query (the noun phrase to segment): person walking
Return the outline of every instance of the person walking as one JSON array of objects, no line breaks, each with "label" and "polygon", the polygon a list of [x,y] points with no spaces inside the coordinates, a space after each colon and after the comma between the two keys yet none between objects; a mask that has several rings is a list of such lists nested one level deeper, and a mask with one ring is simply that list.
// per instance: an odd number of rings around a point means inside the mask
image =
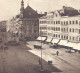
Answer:
[{"label": "person walking", "polygon": [[41,58],[39,58],[38,63],[39,61],[39,65],[41,65]]},{"label": "person walking", "polygon": [[57,57],[59,55],[59,51],[57,51],[56,53]]}]

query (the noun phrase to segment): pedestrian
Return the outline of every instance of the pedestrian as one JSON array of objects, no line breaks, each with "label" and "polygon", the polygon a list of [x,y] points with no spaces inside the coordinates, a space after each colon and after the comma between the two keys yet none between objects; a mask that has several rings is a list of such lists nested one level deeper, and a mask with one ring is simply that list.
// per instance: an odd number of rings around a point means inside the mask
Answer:
[{"label": "pedestrian", "polygon": [[40,57],[38,61],[39,63],[41,66],[41,61]]},{"label": "pedestrian", "polygon": [[59,51],[57,51],[56,53],[57,57],[59,55]]}]

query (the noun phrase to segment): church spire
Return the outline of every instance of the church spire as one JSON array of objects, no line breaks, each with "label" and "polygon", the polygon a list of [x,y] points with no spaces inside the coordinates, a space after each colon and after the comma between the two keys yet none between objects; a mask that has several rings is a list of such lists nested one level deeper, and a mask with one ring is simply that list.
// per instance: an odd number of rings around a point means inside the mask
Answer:
[{"label": "church spire", "polygon": [[28,0],[28,4],[27,4],[29,7],[29,0]]},{"label": "church spire", "polygon": [[24,9],[24,1],[22,0],[21,3],[21,7],[20,11],[23,11]]},{"label": "church spire", "polygon": [[24,1],[22,0],[21,3],[20,15],[20,19],[21,18],[23,17],[24,5]]}]

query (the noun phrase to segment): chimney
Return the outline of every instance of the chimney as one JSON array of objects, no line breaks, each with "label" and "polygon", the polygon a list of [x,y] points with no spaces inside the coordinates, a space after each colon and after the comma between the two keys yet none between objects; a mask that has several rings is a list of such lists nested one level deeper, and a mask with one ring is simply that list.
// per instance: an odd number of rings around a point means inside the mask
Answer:
[{"label": "chimney", "polygon": [[44,12],[45,15],[47,15],[47,12]]}]

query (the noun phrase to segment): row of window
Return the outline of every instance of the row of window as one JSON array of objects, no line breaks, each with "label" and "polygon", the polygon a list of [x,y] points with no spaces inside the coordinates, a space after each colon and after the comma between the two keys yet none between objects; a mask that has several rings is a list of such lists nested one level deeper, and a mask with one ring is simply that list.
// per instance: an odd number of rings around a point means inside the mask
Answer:
[{"label": "row of window", "polygon": [[44,29],[42,30],[47,30],[48,29],[49,30],[60,31],[60,27],[40,27],[40,30]]},{"label": "row of window", "polygon": [[69,25],[74,24],[79,24],[80,26],[80,21],[76,20],[74,21],[41,21],[38,23],[42,24],[46,23],[47,24],[57,24],[66,25],[71,24]]},{"label": "row of window", "polygon": [[[48,33],[48,36],[52,36],[52,34],[54,38],[59,38],[72,41],[78,41],[76,38],[76,37],[67,36],[63,35],[60,36],[60,34],[54,34]],[[47,33],[42,33],[43,36],[47,36]],[[80,39],[79,40],[80,42]]]},{"label": "row of window", "polygon": [[54,16],[53,15],[49,15],[49,16],[46,17],[48,18],[53,18]]},{"label": "row of window", "polygon": [[74,32],[72,33],[76,32],[76,29],[72,28],[67,29],[69,28],[61,28],[61,31],[64,32]]},{"label": "row of window", "polygon": [[76,20],[74,21],[61,21],[62,26],[63,25],[66,25],[71,24],[69,25],[74,24],[79,24],[80,26],[80,21]]},{"label": "row of window", "polygon": [[46,23],[47,24],[60,24],[60,21],[41,21],[38,23],[42,24]]},{"label": "row of window", "polygon": [[80,37],[79,40],[78,39],[78,37],[76,40],[76,37],[69,36],[65,35],[55,34],[44,32],[43,32],[39,34],[42,34],[40,35],[47,36],[53,36],[55,38],[59,38],[67,40],[74,41],[80,41]]},{"label": "row of window", "polygon": [[60,27],[48,27],[48,30],[60,31]]},{"label": "row of window", "polygon": [[[78,30],[74,28],[61,28],[61,32],[70,32],[74,33],[78,31],[79,31],[78,33],[80,34],[80,28],[79,30]],[[60,31],[60,27],[40,27],[40,30],[51,30],[56,31]]]}]

